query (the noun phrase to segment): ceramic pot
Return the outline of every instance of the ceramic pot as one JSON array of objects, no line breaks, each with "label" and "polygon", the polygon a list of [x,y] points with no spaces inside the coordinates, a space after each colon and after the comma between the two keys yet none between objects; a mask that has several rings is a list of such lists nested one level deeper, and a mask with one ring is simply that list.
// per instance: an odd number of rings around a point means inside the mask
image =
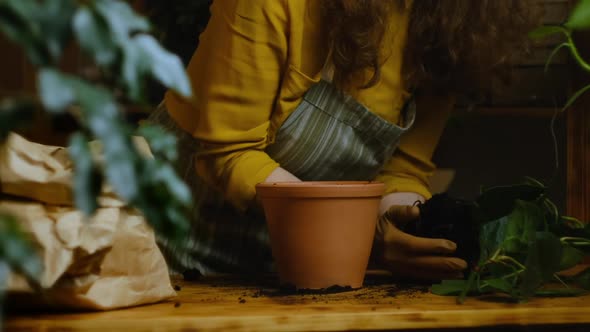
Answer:
[{"label": "ceramic pot", "polygon": [[257,185],[257,193],[262,202],[268,226],[272,250],[281,283],[285,285],[294,286],[298,289],[322,289],[334,286],[361,288],[368,263],[377,221],[380,201],[384,192],[384,184],[375,182],[288,182],[286,183],[267,183]]}]

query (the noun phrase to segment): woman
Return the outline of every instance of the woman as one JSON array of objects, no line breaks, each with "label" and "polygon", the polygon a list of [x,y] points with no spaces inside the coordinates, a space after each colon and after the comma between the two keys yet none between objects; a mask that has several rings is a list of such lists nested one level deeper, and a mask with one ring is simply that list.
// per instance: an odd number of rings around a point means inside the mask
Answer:
[{"label": "woman", "polygon": [[436,168],[430,160],[457,96],[481,92],[504,67],[510,56],[524,45],[532,11],[529,2],[520,0],[322,0],[216,0],[212,6],[212,16],[188,68],[195,98],[189,102],[170,92],[152,119],[176,132],[180,138],[181,167],[198,203],[194,213],[193,231],[187,240],[189,250],[180,255],[171,246],[163,245],[173,269],[208,272],[264,271],[273,268],[265,224],[256,200],[255,184],[262,182],[313,180],[378,180],[386,184],[373,255],[377,263],[402,277],[437,279],[457,276],[467,266],[463,260],[451,256],[457,245],[444,239],[417,238],[400,231],[395,225],[416,218],[418,213],[413,203],[429,199],[428,178]]}]

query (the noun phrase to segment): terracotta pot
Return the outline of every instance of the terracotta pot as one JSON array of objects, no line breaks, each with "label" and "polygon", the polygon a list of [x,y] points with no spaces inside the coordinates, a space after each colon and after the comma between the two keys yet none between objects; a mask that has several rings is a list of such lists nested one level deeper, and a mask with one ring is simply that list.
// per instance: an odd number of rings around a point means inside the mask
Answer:
[{"label": "terracotta pot", "polygon": [[275,259],[281,283],[301,289],[321,289],[335,286],[361,288],[368,263],[374,236],[380,200],[384,192],[384,184],[374,182],[289,182],[287,183],[267,183],[257,185],[257,193],[263,204],[269,231],[273,255]]}]

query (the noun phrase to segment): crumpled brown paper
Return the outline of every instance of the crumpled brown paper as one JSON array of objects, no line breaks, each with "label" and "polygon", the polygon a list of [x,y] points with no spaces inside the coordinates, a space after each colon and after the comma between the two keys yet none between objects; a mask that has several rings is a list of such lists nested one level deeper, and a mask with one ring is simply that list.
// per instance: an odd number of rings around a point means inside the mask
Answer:
[{"label": "crumpled brown paper", "polygon": [[[0,192],[19,198],[0,200],[0,210],[14,215],[39,246],[39,252],[45,267],[40,280],[44,291],[40,298],[47,304],[64,308],[77,308],[105,310],[156,302],[175,296],[164,259],[156,243],[154,234],[140,214],[126,207],[106,187],[99,200],[100,208],[90,220],[72,206],[72,167],[66,148],[47,146],[30,142],[13,133],[4,146],[0,147]],[[28,285],[18,276],[12,275],[8,284],[8,292],[30,291]]]}]

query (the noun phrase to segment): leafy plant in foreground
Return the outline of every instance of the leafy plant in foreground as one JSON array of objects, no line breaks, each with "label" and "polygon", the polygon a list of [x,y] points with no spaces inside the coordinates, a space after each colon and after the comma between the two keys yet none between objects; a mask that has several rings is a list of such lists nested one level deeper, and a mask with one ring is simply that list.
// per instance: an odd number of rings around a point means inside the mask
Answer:
[{"label": "leafy plant in foreground", "polygon": [[[145,82],[152,79],[186,98],[191,96],[191,88],[180,59],[162,48],[149,33],[151,28],[149,21],[136,14],[124,0],[0,0],[0,32],[23,49],[28,59],[37,69],[37,95],[24,98],[10,98],[0,103],[0,142],[5,139],[10,131],[30,121],[34,111],[47,112],[52,115],[69,113],[75,116],[80,129],[70,137],[70,153],[75,166],[74,191],[75,206],[90,216],[98,208],[97,197],[104,182],[109,184],[119,196],[131,206],[140,210],[159,236],[172,241],[179,240],[188,230],[187,211],[191,201],[190,190],[177,176],[172,165],[176,158],[176,139],[157,127],[144,127],[137,133],[124,119],[121,109],[131,105],[146,105]],[[39,261],[14,219],[7,215],[0,215],[0,285],[4,282],[8,269],[21,272],[33,280],[41,269]],[[76,43],[85,53],[90,63],[78,73],[65,73],[59,67],[65,48]],[[143,155],[132,141],[132,135],[142,134],[150,144],[154,158]],[[100,161],[92,157],[89,140],[99,140],[104,158]]]}]

